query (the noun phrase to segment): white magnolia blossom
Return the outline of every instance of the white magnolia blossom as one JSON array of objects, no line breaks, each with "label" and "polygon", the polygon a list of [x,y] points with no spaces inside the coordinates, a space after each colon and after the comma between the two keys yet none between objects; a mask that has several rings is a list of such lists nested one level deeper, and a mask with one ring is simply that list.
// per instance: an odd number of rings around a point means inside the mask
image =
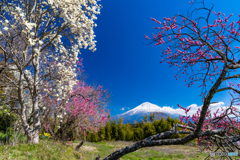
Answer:
[{"label": "white magnolia blossom", "polygon": [[35,41],[30,38],[29,37],[29,41],[28,39],[30,45],[32,46],[35,45]]},{"label": "white magnolia blossom", "polygon": [[16,11],[20,12],[22,9],[20,7],[16,7]]},{"label": "white magnolia blossom", "polygon": [[9,28],[7,27],[5,27],[2,29],[7,31]]},{"label": "white magnolia blossom", "polygon": [[13,70],[9,73],[13,73],[14,77],[15,77],[19,78],[19,74],[20,75],[18,71],[16,70],[18,69],[16,65],[10,65],[9,68],[11,70]]},{"label": "white magnolia blossom", "polygon": [[43,43],[43,41],[39,40],[39,44],[42,45]]},{"label": "white magnolia blossom", "polygon": [[25,17],[25,14],[23,13],[18,14],[22,17]]},{"label": "white magnolia blossom", "polygon": [[40,50],[36,48],[33,50],[37,53],[35,54],[40,54]]},{"label": "white magnolia blossom", "polygon": [[[17,44],[12,44],[11,49],[11,53],[8,57],[12,58],[13,64],[9,65],[9,69],[13,69],[12,73],[16,79],[15,85],[21,84],[25,90],[21,92],[24,93],[21,106],[26,108],[26,118],[29,118],[33,110],[33,98],[37,93],[39,107],[45,110],[48,106],[44,100],[45,96],[51,95],[58,101],[63,101],[66,105],[68,102],[68,96],[73,90],[73,86],[77,84],[77,76],[76,72],[78,56],[80,53],[80,49],[89,47],[89,50],[96,51],[96,43],[93,29],[97,26],[94,22],[97,18],[96,14],[100,14],[101,5],[96,4],[98,0],[42,0],[40,5],[38,1],[30,1],[23,0],[22,1],[14,0],[14,3],[3,2],[2,9],[9,14],[8,16],[0,15],[0,38],[5,39],[6,35],[11,32],[13,36],[16,29],[21,30],[21,43]],[[67,32],[72,37],[70,47],[67,47],[63,41],[64,37]],[[62,107],[56,106],[57,117],[62,119],[63,115],[67,114]],[[60,16],[61,22],[56,21],[52,23],[48,21],[57,17],[55,16]],[[36,94],[33,90],[35,86],[40,87]],[[37,3],[35,8],[28,8],[36,5],[29,5],[29,3]],[[34,68],[32,64],[38,62],[38,68]],[[31,10],[32,12],[31,16],[27,15]],[[49,79],[50,74],[54,79]],[[20,79],[21,73],[24,73]],[[25,124],[26,128],[30,127]],[[64,27],[64,31],[60,29]],[[36,77],[35,73],[39,73]],[[63,110],[61,113],[59,109]]]},{"label": "white magnolia blossom", "polygon": [[27,23],[26,21],[25,25],[31,30],[34,28],[32,27],[36,27],[36,24],[34,23]]}]

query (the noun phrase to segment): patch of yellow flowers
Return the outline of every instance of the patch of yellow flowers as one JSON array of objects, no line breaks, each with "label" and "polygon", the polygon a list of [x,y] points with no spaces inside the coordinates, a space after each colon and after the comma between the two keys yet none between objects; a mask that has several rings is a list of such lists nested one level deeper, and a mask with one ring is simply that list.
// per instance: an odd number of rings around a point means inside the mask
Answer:
[{"label": "patch of yellow flowers", "polygon": [[[50,133],[44,133],[44,137],[45,136],[51,137]],[[38,135],[41,136],[43,134]]]}]

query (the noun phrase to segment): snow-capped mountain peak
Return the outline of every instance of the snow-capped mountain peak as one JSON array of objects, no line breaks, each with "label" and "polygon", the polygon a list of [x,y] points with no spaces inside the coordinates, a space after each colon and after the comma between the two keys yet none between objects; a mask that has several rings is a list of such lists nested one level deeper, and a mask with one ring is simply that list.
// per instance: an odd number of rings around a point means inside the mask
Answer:
[{"label": "snow-capped mountain peak", "polygon": [[158,106],[149,102],[146,102],[142,103],[142,104],[138,106],[131,110],[138,111],[153,112],[154,112],[158,111],[160,111],[158,110],[162,108]]},{"label": "snow-capped mountain peak", "polygon": [[162,108],[156,105],[149,102],[145,102],[136,107],[131,110],[128,111],[122,114],[122,116],[125,115],[130,115],[142,113],[157,112],[161,112],[162,110]]},{"label": "snow-capped mountain peak", "polygon": [[112,117],[114,120],[114,118],[123,117],[124,121],[127,122],[132,121],[130,122],[139,121],[143,116],[143,115],[147,114],[148,115],[151,113],[156,112],[160,113],[164,112],[165,115],[170,115],[176,117],[178,117],[179,114],[175,115],[175,114],[170,112],[173,110],[169,109],[167,113],[165,109],[164,111],[163,108],[149,102],[145,102],[136,107],[122,114],[118,114],[118,115]]}]

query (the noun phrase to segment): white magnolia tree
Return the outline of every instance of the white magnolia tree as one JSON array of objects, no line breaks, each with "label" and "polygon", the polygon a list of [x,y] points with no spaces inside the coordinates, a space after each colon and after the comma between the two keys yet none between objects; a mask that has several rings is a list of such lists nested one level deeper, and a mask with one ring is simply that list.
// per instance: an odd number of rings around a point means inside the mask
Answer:
[{"label": "white magnolia tree", "polygon": [[[80,48],[85,48],[89,47],[89,50],[96,51],[93,28],[97,26],[94,22],[97,14],[100,14],[101,5],[96,4],[98,0],[0,0],[0,73],[1,79],[4,79],[4,86],[5,91],[3,96],[7,96],[7,93],[14,88],[17,92],[17,96],[13,97],[17,100],[20,107],[19,113],[22,125],[30,143],[39,143],[39,134],[41,126],[39,114],[41,110],[45,109],[42,92],[51,92],[53,97],[59,100],[63,99],[67,100],[67,93],[71,92],[76,82],[76,71],[78,56],[80,52]],[[33,121],[32,128],[27,119],[29,115],[28,112],[32,113]],[[8,76],[9,71],[15,74],[14,79]],[[45,90],[41,90],[43,87]]]}]

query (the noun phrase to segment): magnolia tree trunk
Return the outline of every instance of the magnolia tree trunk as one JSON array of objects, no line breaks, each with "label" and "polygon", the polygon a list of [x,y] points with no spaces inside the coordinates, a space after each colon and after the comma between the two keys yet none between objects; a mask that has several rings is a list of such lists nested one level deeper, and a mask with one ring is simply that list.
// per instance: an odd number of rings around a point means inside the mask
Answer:
[{"label": "magnolia tree trunk", "polygon": [[[39,108],[38,97],[39,99],[38,86],[37,82],[39,79],[39,56],[36,56],[35,60],[33,61],[33,65],[35,69],[34,81],[33,92],[34,97],[33,98],[33,123],[32,138],[31,136],[32,143],[39,143],[39,137],[41,126],[39,115]],[[34,55],[34,52],[33,53]]]},{"label": "magnolia tree trunk", "polygon": [[21,88],[19,90],[19,95],[21,110],[21,117],[22,125],[26,135],[27,135],[28,139],[28,143],[35,143],[35,144],[39,143],[39,137],[41,126],[39,115],[39,107],[38,105],[37,94],[35,94],[35,98],[33,100],[33,128],[30,128],[30,127],[27,121],[26,108],[26,107],[21,99],[22,99]]},{"label": "magnolia tree trunk", "polygon": [[23,78],[23,74],[20,73],[19,87],[18,91],[18,95],[21,108],[21,117],[22,125],[26,134],[28,138],[28,143],[33,143],[38,144],[39,142],[39,137],[41,126],[39,115],[38,92],[38,88],[37,81],[39,78],[38,73],[39,75],[39,56],[38,56],[34,59],[33,64],[35,70],[33,86],[32,91],[32,97],[33,95],[32,102],[32,107],[33,113],[32,111],[33,117],[33,128],[30,127],[27,121],[26,108],[25,103],[24,105],[23,88],[23,84],[21,83]]}]

